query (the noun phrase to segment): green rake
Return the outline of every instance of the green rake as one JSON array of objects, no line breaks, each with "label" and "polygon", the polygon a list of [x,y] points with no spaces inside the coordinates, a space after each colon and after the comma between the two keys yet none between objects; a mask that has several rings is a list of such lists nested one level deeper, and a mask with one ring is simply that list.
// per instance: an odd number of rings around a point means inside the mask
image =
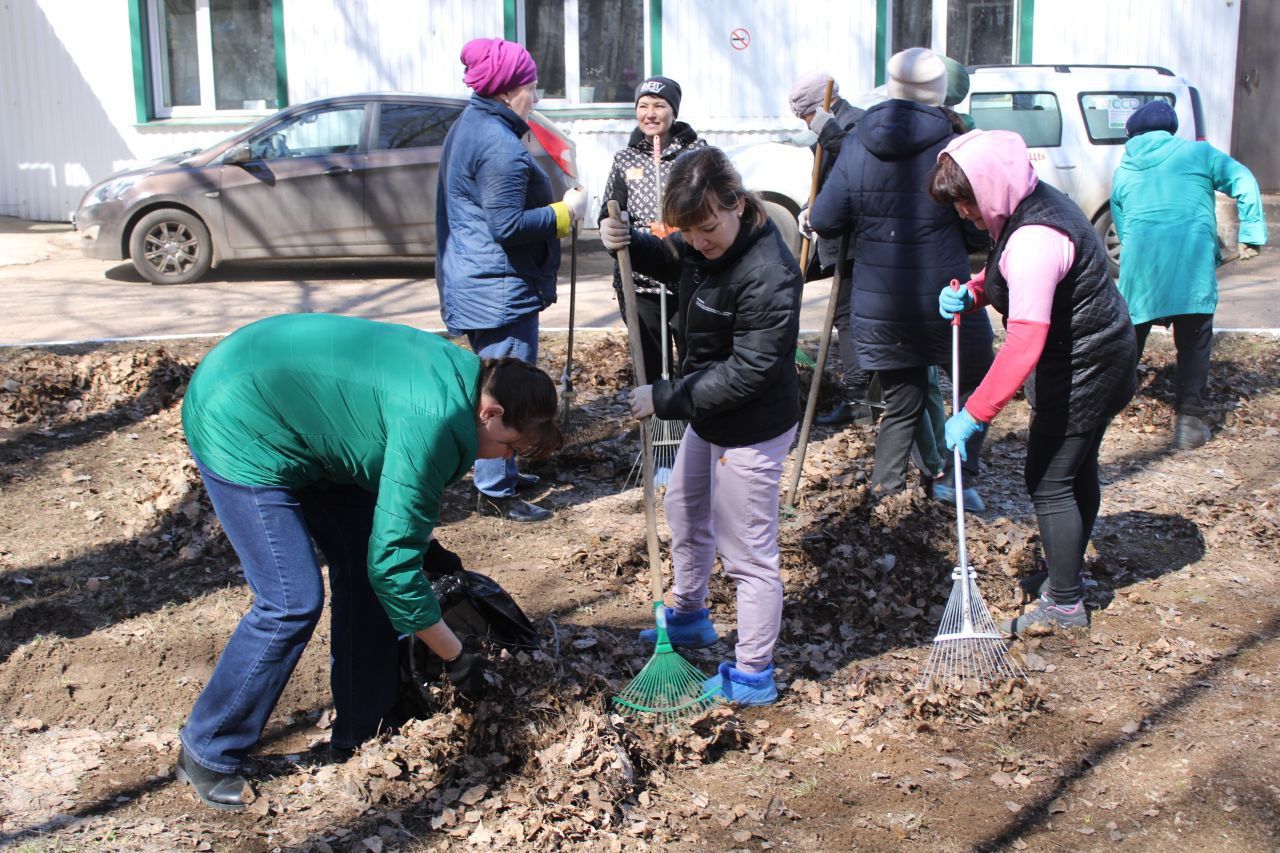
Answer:
[{"label": "green rake", "polygon": [[[615,705],[622,714],[638,713],[651,717],[659,728],[673,728],[715,704],[718,691],[704,688],[708,678],[673,649],[667,632],[661,573],[661,557],[657,531],[653,452],[649,418],[640,422],[642,476],[648,553],[657,636],[654,653],[642,669],[613,700]],[[629,251],[625,247],[617,253],[623,290],[630,345],[637,386],[646,384],[635,303],[635,290]],[[621,219],[617,201],[609,201],[608,208],[610,218]]]}]

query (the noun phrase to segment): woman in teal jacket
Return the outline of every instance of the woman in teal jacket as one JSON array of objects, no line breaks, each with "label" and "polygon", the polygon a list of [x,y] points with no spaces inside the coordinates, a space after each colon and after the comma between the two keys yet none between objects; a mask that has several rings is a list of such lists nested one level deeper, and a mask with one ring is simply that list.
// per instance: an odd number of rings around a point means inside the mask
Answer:
[{"label": "woman in teal jacket", "polygon": [[1140,356],[1152,324],[1172,325],[1177,355],[1174,448],[1189,449],[1203,444],[1209,437],[1204,396],[1207,383],[1217,297],[1216,267],[1221,263],[1215,212],[1215,190],[1231,195],[1237,201],[1241,255],[1247,257],[1268,240],[1258,184],[1246,167],[1205,142],[1195,142],[1175,136],[1179,124],[1171,106],[1158,99],[1133,112],[1126,125],[1130,138],[1114,178],[1111,208],[1122,250],[1119,284],[1137,333]]},{"label": "woman in teal jacket", "polygon": [[216,513],[243,566],[255,602],[238,625],[182,730],[177,772],[205,803],[219,808],[242,809],[253,797],[241,770],[245,756],[258,740],[323,610],[324,586],[315,545],[327,559],[331,591],[331,681],[335,710],[330,747],[340,756],[397,722],[392,715],[398,684],[397,636],[414,632],[444,661],[449,679],[466,695],[484,691],[484,659],[465,650],[445,622],[423,568],[445,487],[463,477],[477,458],[548,455],[560,446],[554,382],[540,369],[514,358],[483,360],[436,335],[404,326],[333,315],[302,314],[271,317],[240,329],[213,348],[197,367],[183,401],[182,418],[186,437]]}]

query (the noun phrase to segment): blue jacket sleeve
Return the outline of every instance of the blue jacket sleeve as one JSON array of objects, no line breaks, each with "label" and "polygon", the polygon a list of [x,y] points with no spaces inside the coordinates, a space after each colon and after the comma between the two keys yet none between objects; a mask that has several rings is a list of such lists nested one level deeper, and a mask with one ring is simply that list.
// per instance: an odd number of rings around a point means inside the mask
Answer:
[{"label": "blue jacket sleeve", "polygon": [[477,171],[477,182],[481,195],[480,202],[490,233],[496,242],[504,246],[517,245],[548,240],[556,236],[556,214],[549,205],[530,209],[525,209],[525,200],[530,182],[533,164],[521,147],[521,156],[513,157],[501,147],[495,147],[480,161]]},{"label": "blue jacket sleeve", "polygon": [[1210,173],[1216,190],[1229,195],[1236,200],[1239,222],[1238,242],[1257,246],[1264,245],[1268,239],[1266,220],[1263,212],[1260,188],[1255,178],[1245,166],[1219,150],[1205,143],[1210,153]]},{"label": "blue jacket sleeve", "polygon": [[1125,181],[1123,175],[1125,171],[1123,167],[1118,169],[1113,179],[1113,188],[1110,203],[1110,207],[1113,223],[1116,230],[1118,241],[1123,244],[1125,237],[1125,218],[1124,213]]},{"label": "blue jacket sleeve", "polygon": [[845,140],[831,173],[823,184],[809,211],[809,224],[818,235],[825,238],[835,238],[852,229],[855,219],[848,189],[851,184],[849,175],[850,161],[858,145],[849,140]]}]

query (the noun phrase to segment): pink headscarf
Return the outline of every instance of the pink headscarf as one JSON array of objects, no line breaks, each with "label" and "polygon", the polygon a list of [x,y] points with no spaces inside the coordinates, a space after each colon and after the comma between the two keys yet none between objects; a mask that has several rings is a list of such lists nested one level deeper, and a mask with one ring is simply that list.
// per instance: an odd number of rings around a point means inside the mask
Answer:
[{"label": "pink headscarf", "polygon": [[466,69],[464,83],[482,97],[490,97],[533,82],[537,79],[536,65],[530,54],[522,45],[499,38],[478,38],[470,41],[463,47],[460,58]]},{"label": "pink headscarf", "polygon": [[975,130],[953,139],[940,153],[950,155],[964,173],[973,190],[977,204],[992,239],[998,238],[1007,219],[1017,207],[1038,185],[1038,177],[1030,161],[1026,145],[1021,136],[1011,131],[997,130],[989,131]]}]

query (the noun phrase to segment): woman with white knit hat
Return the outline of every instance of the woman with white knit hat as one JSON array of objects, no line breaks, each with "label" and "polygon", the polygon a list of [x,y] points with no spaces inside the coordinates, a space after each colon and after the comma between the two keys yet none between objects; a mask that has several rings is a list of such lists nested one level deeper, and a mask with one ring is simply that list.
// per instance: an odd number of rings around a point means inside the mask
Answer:
[{"label": "woman with white knit hat", "polygon": [[842,147],[832,172],[812,206],[808,223],[822,237],[835,237],[850,230],[853,258],[852,332],[858,361],[863,369],[879,372],[885,400],[876,447],[871,488],[880,495],[905,489],[915,429],[922,416],[928,392],[930,366],[950,362],[950,330],[934,308],[939,283],[968,279],[969,267],[965,227],[955,211],[930,199],[925,187],[938,153],[956,134],[950,117],[941,107],[947,94],[947,68],[941,57],[926,48],[912,48],[894,55],[887,64],[889,100],[869,108]]}]

